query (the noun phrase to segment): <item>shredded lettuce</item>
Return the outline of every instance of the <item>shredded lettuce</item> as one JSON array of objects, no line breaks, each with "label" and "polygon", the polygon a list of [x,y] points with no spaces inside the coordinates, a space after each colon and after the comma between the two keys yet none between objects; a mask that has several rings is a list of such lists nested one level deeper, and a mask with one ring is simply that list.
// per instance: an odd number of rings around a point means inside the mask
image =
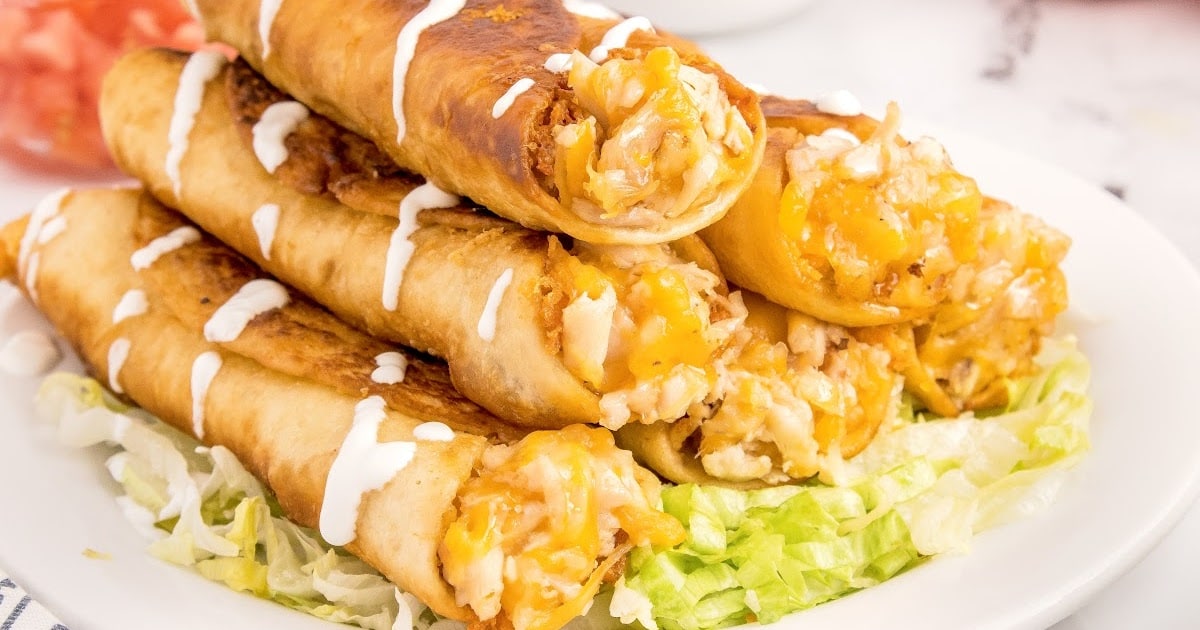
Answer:
[{"label": "shredded lettuce", "polygon": [[766,623],[883,581],[937,554],[967,552],[973,534],[1041,509],[1053,500],[1068,469],[1089,449],[1088,428],[1091,404],[1086,394],[1090,366],[1071,341],[1053,341],[1040,354],[1038,375],[1011,384],[1009,407],[978,417],[928,420],[921,418],[876,438],[866,450],[846,463],[836,486],[790,486],[745,492],[691,484],[664,489],[663,509],[681,520],[689,532],[688,540],[673,549],[638,549],[633,552],[625,578],[616,586],[609,612],[626,624],[637,622],[648,628],[687,629],[716,628],[756,621]]},{"label": "shredded lettuce", "polygon": [[107,460],[107,469],[126,492],[116,500],[131,522],[150,539],[150,552],[162,560],[191,567],[206,578],[327,620],[378,630],[454,630],[463,624],[438,618],[414,596],[402,592],[364,562],[322,540],[318,533],[285,520],[271,494],[223,446],[205,447],[141,410],[123,405],[93,379],[58,372],[44,379],[35,400],[40,417],[56,422],[60,441],[81,448],[105,442],[121,449]]},{"label": "shredded lettuce", "polygon": [[[1010,384],[1010,406],[975,418],[927,419],[907,408],[901,427],[881,435],[839,472],[836,485],[784,486],[746,492],[691,484],[665,488],[662,508],[685,524],[689,539],[673,549],[634,549],[625,576],[601,596],[591,613],[569,625],[574,630],[610,627],[614,621],[670,630],[716,628],[756,621],[765,623],[879,583],[940,553],[965,553],[974,534],[1038,510],[1053,500],[1067,470],[1088,451],[1089,365],[1071,342],[1049,342],[1038,360],[1042,370],[1034,377]],[[140,410],[123,405],[93,379],[61,373],[46,378],[36,398],[40,416],[56,421],[61,441],[80,448],[106,442],[121,449],[107,460],[107,469],[126,492],[116,500],[132,523],[151,540],[150,551],[161,559],[190,567],[210,579],[328,620],[374,629],[456,630],[461,623],[439,619],[415,597],[399,590],[362,561],[324,542],[317,533],[284,520],[272,495],[223,447],[206,448]]]}]

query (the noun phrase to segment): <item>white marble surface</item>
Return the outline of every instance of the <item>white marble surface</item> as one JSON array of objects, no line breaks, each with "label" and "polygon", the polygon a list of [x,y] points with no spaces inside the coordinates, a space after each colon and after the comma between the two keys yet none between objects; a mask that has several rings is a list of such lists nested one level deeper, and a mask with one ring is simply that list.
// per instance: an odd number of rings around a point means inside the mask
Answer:
[{"label": "white marble surface", "polygon": [[[766,28],[703,38],[705,47],[740,78],[764,84],[781,95],[810,97],[842,87],[856,92],[870,113],[880,114],[887,100],[898,101],[908,116],[966,132],[1054,163],[1122,197],[1200,266],[1200,3],[1193,0],[876,0],[824,0]],[[1194,568],[1200,565],[1200,505],[1145,560],[1053,630],[1193,629],[1200,627],[1200,600],[1187,585],[1195,580]]]}]

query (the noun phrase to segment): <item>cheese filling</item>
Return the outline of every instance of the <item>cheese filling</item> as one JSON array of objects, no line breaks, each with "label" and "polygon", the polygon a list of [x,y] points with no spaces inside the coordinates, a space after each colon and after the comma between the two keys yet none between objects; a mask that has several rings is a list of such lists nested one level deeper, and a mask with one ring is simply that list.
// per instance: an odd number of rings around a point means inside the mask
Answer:
[{"label": "cheese filling", "polygon": [[592,246],[577,244],[570,255],[560,248],[551,253],[568,295],[562,314],[561,347],[565,367],[601,395],[602,425],[614,430],[629,422],[673,421],[685,415],[690,406],[708,397],[715,379],[714,358],[744,317],[737,305],[719,292],[721,279],[672,253],[668,246]]},{"label": "cheese filling", "polygon": [[581,121],[561,126],[555,130],[555,183],[561,204],[586,219],[608,225],[637,227],[651,225],[665,217],[674,217],[713,201],[722,191],[725,183],[736,178],[753,160],[754,135],[740,111],[730,103],[716,76],[683,64],[675,50],[657,47],[640,59],[613,59],[598,65],[580,52],[573,54],[568,82],[588,116]]},{"label": "cheese filling", "polygon": [[956,172],[942,146],[927,137],[908,144],[899,135],[900,113],[893,104],[876,132],[860,143],[843,132],[811,135],[786,154],[788,180],[780,201],[779,225],[807,274],[843,299],[858,302],[883,302],[893,306],[918,309],[932,307],[946,296],[956,271],[977,257],[978,217],[983,199],[973,179]]},{"label": "cheese filling", "polygon": [[657,509],[659,482],[652,474],[636,465],[631,454],[616,447],[610,432],[574,424],[561,430],[534,432],[513,446],[493,445],[483,456],[479,472],[461,489],[453,519],[438,552],[445,579],[455,588],[458,605],[469,606],[481,620],[505,619],[514,627],[535,630],[555,630],[584,612],[609,572],[633,546],[678,544],[686,537],[680,522]]},{"label": "cheese filling", "polygon": [[719,377],[707,401],[690,409],[689,417],[679,422],[673,435],[680,446],[693,439],[704,470],[713,477],[734,482],[757,480],[773,483],[783,483],[818,475],[833,483],[845,458],[860,452],[883,426],[885,418],[893,417],[899,394],[899,381],[888,369],[889,355],[878,347],[856,341],[843,329],[791,311],[786,313],[787,340],[772,340],[760,330],[746,328],[739,332],[739,339],[718,359]]}]

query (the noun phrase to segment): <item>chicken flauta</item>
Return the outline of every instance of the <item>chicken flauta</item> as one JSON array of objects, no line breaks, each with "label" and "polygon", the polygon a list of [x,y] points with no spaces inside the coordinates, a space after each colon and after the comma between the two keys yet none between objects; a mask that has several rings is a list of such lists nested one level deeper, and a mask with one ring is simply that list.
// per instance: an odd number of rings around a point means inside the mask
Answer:
[{"label": "chicken flauta", "polygon": [[1068,306],[1066,278],[1059,266],[1070,247],[1070,239],[1038,218],[1022,212],[1005,203],[985,198],[980,217],[979,257],[955,275],[947,299],[927,317],[901,324],[861,329],[853,333],[860,339],[885,346],[893,358],[892,368],[904,375],[905,385],[932,413],[952,417],[966,410],[978,410],[1007,404],[1010,379],[1025,377],[1036,370],[1033,360],[1041,348],[1042,339],[1053,333],[1055,320]]},{"label": "chicken flauta", "polygon": [[561,312],[561,325],[548,327],[557,331],[565,367],[601,395],[602,425],[614,430],[629,422],[670,422],[684,416],[690,406],[708,397],[716,378],[714,359],[746,316],[740,302],[725,295],[723,282],[717,275],[676,252],[671,245],[631,246],[592,246],[577,242],[569,253],[556,242],[551,249],[551,274],[559,289],[551,295]]},{"label": "chicken flauta", "polygon": [[652,473],[636,465],[631,454],[616,447],[611,432],[574,424],[559,431],[534,432],[513,446],[495,445],[485,452],[478,475],[466,483],[458,498],[457,509],[439,551],[445,579],[455,587],[458,604],[470,607],[486,627],[513,627],[528,630],[555,630],[586,611],[604,580],[614,581],[620,570],[614,570],[633,547],[645,545],[668,546],[682,542],[686,535],[680,522],[658,509],[660,483]]},{"label": "chicken flauta", "polygon": [[731,104],[715,76],[682,63],[673,48],[655,48],[640,59],[612,59],[598,65],[578,51],[573,54],[568,82],[587,116],[580,120],[555,129],[556,154],[554,180],[561,204],[579,215],[599,223],[633,227],[650,226],[663,217],[674,217],[713,200],[729,181],[738,177],[755,159],[753,133],[740,111]]},{"label": "chicken flauta", "polygon": [[827,302],[876,303],[896,310],[898,319],[928,311],[948,296],[952,277],[961,265],[972,262],[977,256],[978,217],[983,198],[973,180],[955,170],[942,146],[927,137],[909,143],[899,136],[900,112],[896,104],[889,104],[886,117],[869,137],[862,140],[843,130],[833,129],[819,135],[808,135],[785,155],[789,180],[780,199],[779,223],[816,294],[827,295]]},{"label": "chicken flauta", "polygon": [[681,448],[692,442],[706,474],[727,482],[784,483],[817,475],[830,482],[837,480],[843,460],[861,451],[895,412],[901,382],[888,368],[889,356],[882,348],[853,339],[847,330],[771,304],[755,294],[745,293],[752,318],[717,360],[718,378],[707,400],[690,408],[688,415],[670,428],[673,441]]}]

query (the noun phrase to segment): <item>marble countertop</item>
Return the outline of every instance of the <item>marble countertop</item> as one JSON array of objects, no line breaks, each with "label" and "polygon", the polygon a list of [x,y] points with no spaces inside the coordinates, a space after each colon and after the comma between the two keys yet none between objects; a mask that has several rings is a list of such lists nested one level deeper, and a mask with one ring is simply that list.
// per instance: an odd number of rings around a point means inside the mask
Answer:
[{"label": "marble countertop", "polygon": [[[819,1],[765,28],[700,38],[707,49],[739,77],[782,95],[811,97],[837,89],[849,89],[860,97],[868,112],[878,115],[889,100],[898,101],[907,116],[968,133],[1055,164],[1119,196],[1177,245],[1194,265],[1200,266],[1200,3],[1190,0],[929,0]],[[1052,630],[1194,629],[1200,622],[1200,600],[1187,588],[1200,561],[1200,509],[1198,505],[1144,561]]]}]

